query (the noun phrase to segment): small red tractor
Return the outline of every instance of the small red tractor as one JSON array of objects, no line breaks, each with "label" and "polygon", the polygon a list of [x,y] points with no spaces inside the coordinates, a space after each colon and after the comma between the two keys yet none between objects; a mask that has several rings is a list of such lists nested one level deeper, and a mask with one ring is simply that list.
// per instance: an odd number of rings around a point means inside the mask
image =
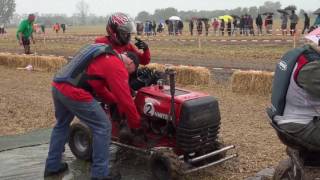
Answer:
[{"label": "small red tractor", "polygon": [[[157,81],[158,83],[141,88],[136,93],[134,101],[138,111],[142,117],[147,139],[146,143],[137,145],[121,143],[119,139],[119,131],[120,121],[115,118],[111,118],[112,123],[112,144],[124,148],[142,152],[148,155],[151,172],[155,179],[164,180],[176,179],[183,175],[203,169],[223,162],[233,158],[237,157],[237,154],[226,155],[226,151],[234,148],[233,145],[223,147],[222,143],[218,141],[218,137],[220,126],[220,113],[217,99],[206,94],[180,89],[175,87],[175,72],[172,70],[166,70],[165,75],[169,85],[165,85],[161,79]],[[92,138],[90,130],[85,124],[77,122],[71,125],[69,141],[69,146],[73,154],[79,159],[90,161],[92,150]],[[103,106],[106,112],[112,117],[112,112],[107,106]]]}]

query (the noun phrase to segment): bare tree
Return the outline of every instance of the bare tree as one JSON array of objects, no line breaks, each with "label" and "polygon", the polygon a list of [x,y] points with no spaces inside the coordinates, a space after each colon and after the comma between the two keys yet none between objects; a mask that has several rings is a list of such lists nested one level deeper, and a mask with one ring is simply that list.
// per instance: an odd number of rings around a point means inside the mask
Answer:
[{"label": "bare tree", "polygon": [[87,3],[83,0],[79,1],[76,5],[76,7],[78,11],[81,24],[81,25],[85,25],[86,23],[87,18],[89,11],[89,4]]},{"label": "bare tree", "polygon": [[16,4],[15,5],[15,0],[0,0],[0,24],[4,24],[8,23],[13,14],[15,10]]}]

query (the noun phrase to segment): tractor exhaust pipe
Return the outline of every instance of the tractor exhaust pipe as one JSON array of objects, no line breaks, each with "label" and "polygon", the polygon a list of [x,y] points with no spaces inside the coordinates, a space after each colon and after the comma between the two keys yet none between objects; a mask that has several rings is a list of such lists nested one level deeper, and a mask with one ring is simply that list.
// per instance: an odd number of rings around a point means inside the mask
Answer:
[{"label": "tractor exhaust pipe", "polygon": [[172,123],[172,124],[175,128],[175,121],[176,119],[174,99],[175,95],[175,71],[173,69],[169,68],[165,70],[167,71],[166,72],[169,76],[170,93],[171,97],[171,103],[170,114],[171,118],[170,119]]}]

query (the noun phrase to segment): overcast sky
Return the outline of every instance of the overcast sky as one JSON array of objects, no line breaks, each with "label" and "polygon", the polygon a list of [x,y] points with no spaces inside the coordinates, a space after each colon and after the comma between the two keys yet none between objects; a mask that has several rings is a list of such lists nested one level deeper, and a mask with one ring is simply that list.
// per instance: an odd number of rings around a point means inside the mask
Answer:
[{"label": "overcast sky", "polygon": [[[95,14],[104,16],[113,12],[124,12],[129,14],[134,17],[141,11],[148,11],[149,13],[153,13],[155,9],[173,7],[179,10],[215,10],[232,9],[238,7],[243,7],[258,6],[262,5],[267,0],[85,0],[90,6],[89,12]],[[27,13],[55,13],[71,15],[76,12],[76,4],[81,0],[16,0],[16,10],[18,14]],[[313,11],[320,7],[320,0],[279,0],[283,7],[293,4],[297,6],[298,9],[310,10]]]}]

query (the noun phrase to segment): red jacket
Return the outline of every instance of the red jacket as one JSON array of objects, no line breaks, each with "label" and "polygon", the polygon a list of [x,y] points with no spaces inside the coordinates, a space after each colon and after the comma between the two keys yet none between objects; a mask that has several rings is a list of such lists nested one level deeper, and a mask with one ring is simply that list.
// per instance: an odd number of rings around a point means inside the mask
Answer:
[{"label": "red jacket", "polygon": [[146,49],[143,53],[136,48],[132,43],[128,43],[130,44],[124,46],[113,44],[110,41],[108,37],[109,36],[102,36],[104,37],[100,37],[96,38],[95,43],[100,43],[107,44],[112,46],[113,50],[115,50],[119,53],[121,53],[125,51],[129,51],[136,52],[140,60],[140,64],[145,65],[149,64],[150,60],[150,50],[148,49]]},{"label": "red jacket", "polygon": [[[88,82],[93,89],[97,96],[102,99],[102,101],[109,104],[112,103],[116,103],[119,111],[121,114],[125,114],[128,120],[128,124],[130,128],[140,128],[140,116],[138,113],[130,92],[130,89],[128,81],[129,77],[128,72],[125,67],[123,62],[115,56],[111,55],[101,55],[96,58],[88,67],[87,72],[88,75],[97,75],[104,80],[91,80]],[[53,86],[59,90],[62,94],[76,101],[87,102],[92,100],[93,96],[88,92],[80,88],[75,87],[67,83],[57,83],[53,82]]]}]

